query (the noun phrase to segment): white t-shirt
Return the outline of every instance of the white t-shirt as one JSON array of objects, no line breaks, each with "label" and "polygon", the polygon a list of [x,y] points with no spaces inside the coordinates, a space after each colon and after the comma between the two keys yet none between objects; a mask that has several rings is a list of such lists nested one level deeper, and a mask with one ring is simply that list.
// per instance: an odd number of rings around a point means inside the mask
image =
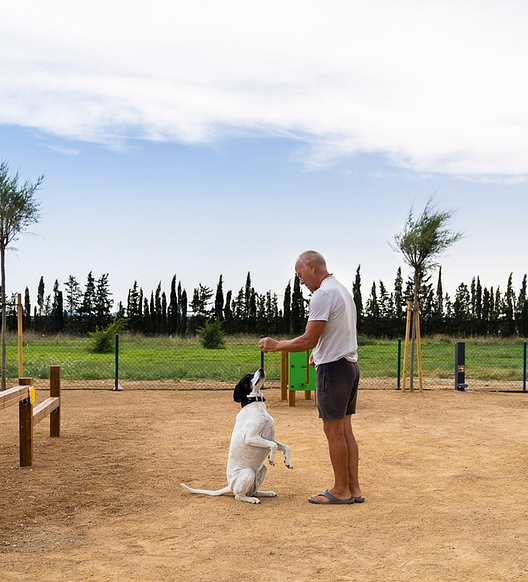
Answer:
[{"label": "white t-shirt", "polygon": [[355,305],[352,295],[333,275],[322,281],[320,287],[311,296],[308,321],[327,321],[316,346],[313,350],[313,356],[315,365],[337,361],[343,357],[352,362],[356,362],[358,358],[357,353],[357,314]]}]

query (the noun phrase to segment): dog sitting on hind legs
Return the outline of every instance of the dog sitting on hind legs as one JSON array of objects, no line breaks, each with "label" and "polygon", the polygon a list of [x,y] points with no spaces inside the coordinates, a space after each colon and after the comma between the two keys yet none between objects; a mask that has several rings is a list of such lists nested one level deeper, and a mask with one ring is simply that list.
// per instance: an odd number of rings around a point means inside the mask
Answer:
[{"label": "dog sitting on hind legs", "polygon": [[276,493],[272,491],[259,491],[267,472],[265,461],[267,456],[270,465],[274,465],[274,459],[277,450],[283,452],[285,466],[292,470],[289,447],[275,440],[275,431],[274,420],[267,411],[262,393],[265,376],[264,370],[260,368],[253,374],[248,374],[240,380],[234,390],[233,396],[235,401],[241,403],[242,408],[237,415],[229,450],[227,468],[227,476],[228,486],[218,490],[209,490],[193,489],[182,483],[181,485],[191,493],[204,494],[215,496],[231,493],[235,495],[235,499],[255,504],[261,503],[259,497],[275,497]]}]

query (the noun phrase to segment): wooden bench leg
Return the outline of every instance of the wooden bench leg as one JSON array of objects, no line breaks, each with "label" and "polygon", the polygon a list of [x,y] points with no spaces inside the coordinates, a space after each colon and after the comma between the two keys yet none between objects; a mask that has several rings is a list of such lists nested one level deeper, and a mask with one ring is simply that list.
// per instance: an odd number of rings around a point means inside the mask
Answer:
[{"label": "wooden bench leg", "polygon": [[61,366],[50,366],[50,397],[59,397],[59,405],[50,415],[50,437],[60,437],[60,407],[61,385]]},{"label": "wooden bench leg", "polygon": [[28,467],[32,466],[33,456],[33,407],[29,398],[19,402],[19,425],[20,467]]}]

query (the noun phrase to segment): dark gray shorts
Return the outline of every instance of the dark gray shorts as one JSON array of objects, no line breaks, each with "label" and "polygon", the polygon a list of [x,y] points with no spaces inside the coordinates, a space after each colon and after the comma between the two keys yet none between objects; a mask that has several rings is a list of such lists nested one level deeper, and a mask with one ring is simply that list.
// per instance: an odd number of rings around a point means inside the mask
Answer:
[{"label": "dark gray shorts", "polygon": [[344,358],[337,361],[325,364],[321,364],[317,367],[316,384],[316,391],[317,403],[319,411],[319,418],[330,420],[335,420],[344,419],[347,415],[355,414],[359,379],[359,367],[357,362],[350,362]]}]

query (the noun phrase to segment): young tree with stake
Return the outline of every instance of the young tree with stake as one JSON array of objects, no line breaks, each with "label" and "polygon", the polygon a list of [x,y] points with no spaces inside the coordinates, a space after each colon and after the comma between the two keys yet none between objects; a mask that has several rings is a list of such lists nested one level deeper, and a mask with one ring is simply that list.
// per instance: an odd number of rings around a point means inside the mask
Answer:
[{"label": "young tree with stake", "polygon": [[433,199],[430,197],[420,217],[415,218],[412,207],[409,213],[403,231],[395,236],[395,243],[393,249],[402,253],[405,261],[414,271],[414,287],[411,331],[412,337],[410,379],[410,389],[413,390],[414,362],[414,354],[417,328],[418,300],[421,285],[425,275],[430,271],[439,266],[436,260],[447,248],[456,242],[464,235],[460,232],[454,233],[447,226],[453,215],[453,211],[440,211],[436,210]]},{"label": "young tree with stake", "polygon": [[33,196],[45,178],[41,175],[33,185],[27,181],[21,185],[19,172],[10,176],[8,163],[4,161],[0,164],[0,257],[2,314],[1,329],[1,389],[6,390],[6,299],[5,252],[7,248],[12,242],[17,240],[19,235],[27,230],[28,226],[38,222],[39,216],[40,203]]}]

